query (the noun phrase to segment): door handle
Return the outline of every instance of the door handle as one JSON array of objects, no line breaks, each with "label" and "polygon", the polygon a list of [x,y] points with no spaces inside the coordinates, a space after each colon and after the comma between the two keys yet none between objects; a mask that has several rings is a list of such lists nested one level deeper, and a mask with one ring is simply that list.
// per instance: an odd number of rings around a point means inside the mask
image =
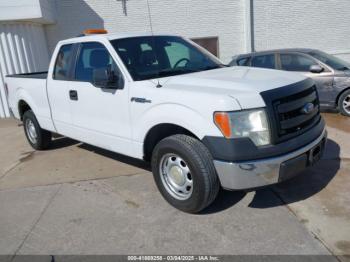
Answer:
[{"label": "door handle", "polygon": [[76,90],[70,90],[69,93],[70,99],[76,101],[78,100],[78,94]]}]

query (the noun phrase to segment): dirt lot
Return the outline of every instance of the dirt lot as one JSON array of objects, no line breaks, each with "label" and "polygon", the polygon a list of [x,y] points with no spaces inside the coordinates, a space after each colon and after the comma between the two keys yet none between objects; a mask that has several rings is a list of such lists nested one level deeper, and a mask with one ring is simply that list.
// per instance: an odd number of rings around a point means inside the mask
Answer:
[{"label": "dirt lot", "polygon": [[[296,178],[280,185],[253,192],[221,192],[216,202],[208,209],[198,215],[189,215],[173,209],[162,199],[155,186],[149,168],[145,163],[65,138],[56,138],[51,149],[44,152],[35,152],[30,148],[25,140],[22,127],[12,120],[0,120],[0,254],[9,256],[9,260],[19,254],[227,254],[253,254],[350,255],[350,134],[350,119],[334,114],[324,114],[328,128],[329,139],[324,157],[318,165],[306,171]],[[337,257],[344,261],[346,257]]]}]

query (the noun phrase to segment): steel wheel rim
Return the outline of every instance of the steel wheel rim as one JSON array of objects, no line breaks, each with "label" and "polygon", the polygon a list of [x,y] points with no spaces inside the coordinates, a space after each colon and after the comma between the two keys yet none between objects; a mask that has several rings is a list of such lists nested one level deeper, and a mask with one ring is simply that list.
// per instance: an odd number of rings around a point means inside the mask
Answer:
[{"label": "steel wheel rim", "polygon": [[26,132],[31,143],[36,144],[37,140],[37,132],[34,124],[32,120],[28,119],[27,119],[25,124],[26,130]]},{"label": "steel wheel rim", "polygon": [[345,97],[343,101],[343,108],[346,113],[350,114],[350,95],[349,95]]},{"label": "steel wheel rim", "polygon": [[160,172],[161,178],[163,185],[169,194],[176,199],[181,200],[185,200],[191,197],[193,190],[193,181],[191,172],[186,162],[179,156],[175,154],[167,154],[162,157],[160,164]]}]

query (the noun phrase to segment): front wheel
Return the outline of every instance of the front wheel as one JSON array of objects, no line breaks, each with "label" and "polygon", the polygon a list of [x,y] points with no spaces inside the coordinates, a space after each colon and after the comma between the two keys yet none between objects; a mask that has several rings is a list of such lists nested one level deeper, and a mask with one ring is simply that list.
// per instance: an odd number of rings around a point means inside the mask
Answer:
[{"label": "front wheel", "polygon": [[23,114],[23,121],[24,131],[28,141],[33,148],[37,150],[43,150],[49,147],[52,137],[52,133],[41,128],[34,114],[30,109]]},{"label": "front wheel", "polygon": [[152,169],[155,181],[159,190],[164,198],[173,206],[182,211],[192,213],[196,213],[202,210],[211,204],[215,199],[218,193],[220,186],[219,180],[214,166],[212,157],[207,148],[198,140],[186,135],[174,135],[164,139],[157,144],[152,155]]},{"label": "front wheel", "polygon": [[339,109],[342,114],[346,116],[350,116],[350,90],[347,90],[340,96],[338,104]]}]

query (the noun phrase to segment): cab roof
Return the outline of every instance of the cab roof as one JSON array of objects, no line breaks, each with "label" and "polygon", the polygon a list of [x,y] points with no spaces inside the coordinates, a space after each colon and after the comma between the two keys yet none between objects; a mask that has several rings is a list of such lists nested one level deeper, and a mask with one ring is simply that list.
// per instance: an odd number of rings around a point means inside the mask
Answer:
[{"label": "cab roof", "polygon": [[136,37],[158,36],[165,36],[165,35],[169,36],[173,36],[175,35],[167,34],[153,34],[150,32],[145,32],[143,33],[116,33],[98,34],[84,35],[71,38],[59,41],[59,43],[63,44],[67,44],[83,42],[96,40],[99,39],[104,39],[111,40]]}]

